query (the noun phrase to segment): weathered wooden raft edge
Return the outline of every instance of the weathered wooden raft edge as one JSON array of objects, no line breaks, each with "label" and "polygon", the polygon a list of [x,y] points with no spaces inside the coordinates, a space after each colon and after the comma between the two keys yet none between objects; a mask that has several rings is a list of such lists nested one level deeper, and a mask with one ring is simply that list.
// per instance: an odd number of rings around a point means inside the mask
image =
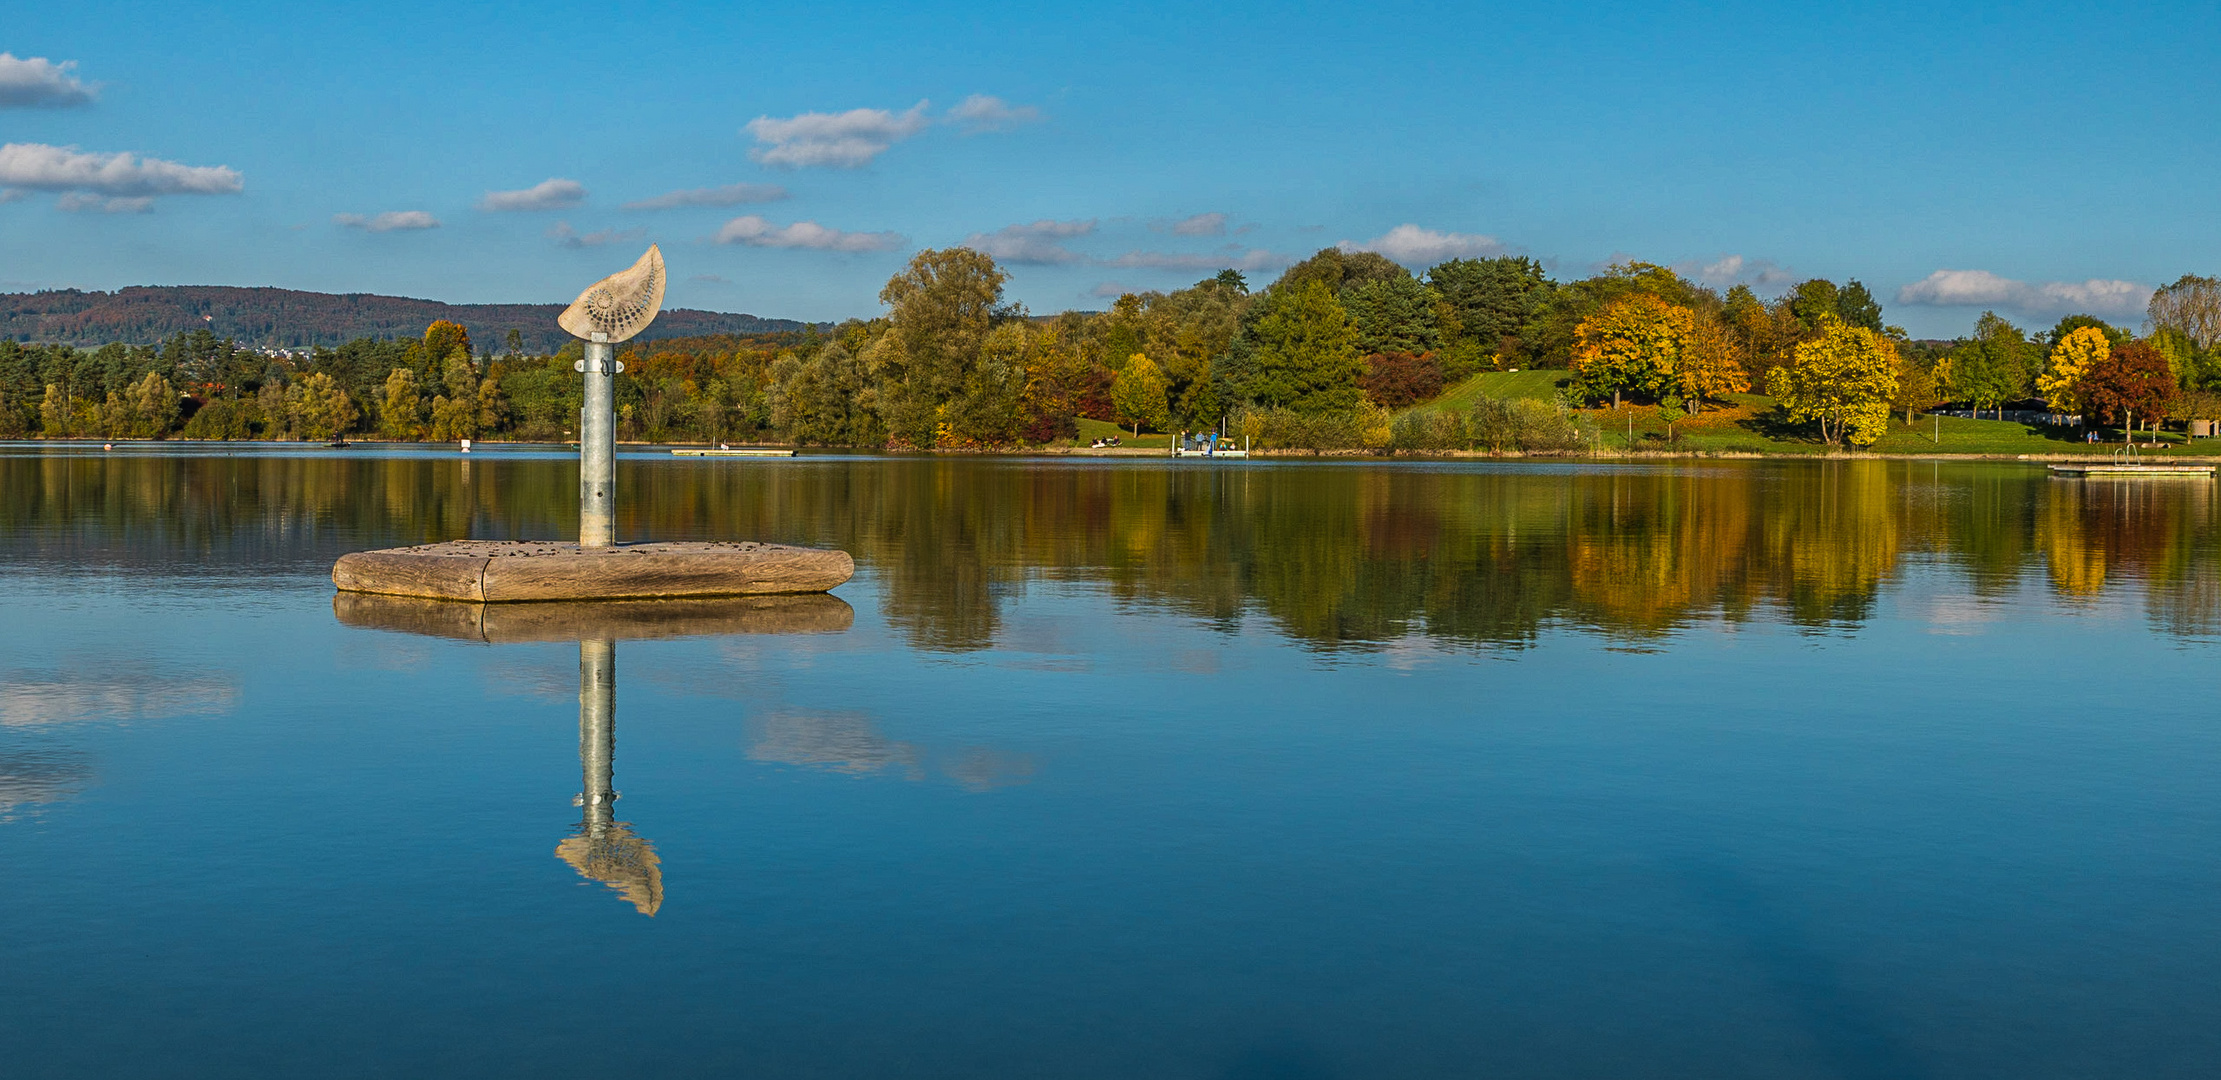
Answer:
[{"label": "weathered wooden raft edge", "polygon": [[342,624],[358,628],[492,644],[551,642],[585,639],[636,640],[702,636],[838,633],[853,626],[854,610],[839,597],[823,593],[731,597],[484,603],[341,590],[333,595],[334,614]]},{"label": "weathered wooden raft edge", "polygon": [[573,545],[515,545],[559,550],[499,551],[504,545],[462,541],[451,544],[349,553],[334,563],[331,580],[340,591],[480,603],[523,603],[590,600],[650,600],[824,593],[853,577],[854,560],[843,551],[773,545],[750,545],[742,550],[703,550],[687,545],[634,545],[610,549],[579,550]]}]

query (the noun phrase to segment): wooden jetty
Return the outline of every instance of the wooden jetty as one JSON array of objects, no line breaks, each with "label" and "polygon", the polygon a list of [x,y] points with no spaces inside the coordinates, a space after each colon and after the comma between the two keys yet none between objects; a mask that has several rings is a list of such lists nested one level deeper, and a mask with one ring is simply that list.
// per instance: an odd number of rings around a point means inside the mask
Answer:
[{"label": "wooden jetty", "polygon": [[699,457],[789,458],[797,456],[797,451],[790,448],[720,448],[718,449],[675,449],[670,452],[674,456]]}]

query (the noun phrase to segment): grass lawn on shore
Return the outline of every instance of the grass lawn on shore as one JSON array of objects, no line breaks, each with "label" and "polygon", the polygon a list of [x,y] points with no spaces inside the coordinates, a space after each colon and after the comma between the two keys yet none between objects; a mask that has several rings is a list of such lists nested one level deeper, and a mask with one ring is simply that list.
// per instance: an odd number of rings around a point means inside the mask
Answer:
[{"label": "grass lawn on shore", "polygon": [[[1600,437],[1596,448],[1608,454],[1627,450],[1817,456],[1831,452],[1810,427],[1782,424],[1771,397],[1760,394],[1736,394],[1672,425],[1672,439],[1656,405],[1580,410],[1576,415]],[[1908,426],[1896,412],[1885,435],[1866,451],[1885,454],[2044,455],[2105,455],[2119,451],[2118,432],[2106,433],[2114,442],[2086,443],[2080,431],[2007,421],[1919,415]],[[1456,384],[1433,400],[1410,407],[1409,413],[1442,411],[1467,412],[1480,397],[1552,401],[1570,372],[1544,369],[1513,372],[1480,372]],[[1098,438],[1120,437],[1122,447],[1168,449],[1173,436],[1164,433],[1132,434],[1130,429],[1102,421],[1080,418],[1078,444],[1083,448]],[[2148,454],[2221,455],[2221,439],[2190,440],[2180,432],[2159,433],[2160,448],[2143,447]],[[2139,443],[2152,442],[2151,434],[2139,433]]]},{"label": "grass lawn on shore", "polygon": [[1571,373],[1563,370],[1527,370],[1514,372],[1484,372],[1478,373],[1446,389],[1444,393],[1431,401],[1412,406],[1412,412],[1430,412],[1446,410],[1461,412],[1470,409],[1476,400],[1484,396],[1502,399],[1526,398],[1547,401],[1554,399],[1558,385],[1571,379]]},{"label": "grass lawn on shore", "polygon": [[[1731,408],[1698,415],[1675,423],[1671,443],[1655,406],[1585,411],[1582,415],[1601,432],[1604,450],[1668,450],[1786,454],[1823,454],[1830,450],[1806,429],[1781,425],[1773,411],[1773,400],[1763,394],[1730,395]],[[2006,421],[1920,415],[1908,426],[1900,413],[1893,415],[1887,434],[1866,450],[1886,454],[2103,455],[2118,451],[2119,441],[2087,444],[2079,431]],[[2145,448],[2149,453],[2221,453],[2221,440],[2187,440],[2181,433],[2160,433],[2161,449]],[[2139,443],[2152,441],[2149,434],[2139,434]],[[1632,419],[1633,442],[1628,439]]]},{"label": "grass lawn on shore", "polygon": [[1168,433],[1145,433],[1137,437],[1131,429],[1107,422],[1084,418],[1077,418],[1078,429],[1077,444],[1084,449],[1096,440],[1117,437],[1124,448],[1159,448],[1169,450],[1174,436]]}]

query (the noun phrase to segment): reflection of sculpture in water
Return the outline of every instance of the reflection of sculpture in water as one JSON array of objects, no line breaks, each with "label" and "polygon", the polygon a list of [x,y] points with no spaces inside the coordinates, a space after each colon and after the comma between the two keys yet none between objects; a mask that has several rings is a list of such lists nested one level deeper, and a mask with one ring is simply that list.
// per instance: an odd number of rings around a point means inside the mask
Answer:
[{"label": "reflection of sculpture in water", "polygon": [[610,886],[645,915],[654,916],[662,903],[662,882],[659,861],[650,843],[632,832],[628,824],[614,820],[614,802],[618,795],[613,786],[615,667],[613,640],[580,641],[580,677],[579,750],[584,783],[576,803],[584,809],[577,833],[558,844],[555,853],[582,876]]},{"label": "reflection of sculpture in water", "polygon": [[332,599],[336,618],[348,626],[492,644],[577,640],[580,652],[579,742],[583,782],[578,801],[583,816],[576,833],[557,844],[555,855],[583,877],[608,885],[643,914],[654,916],[663,902],[662,874],[652,845],[614,817],[615,641],[749,634],[808,634],[845,632],[853,623],[853,610],[842,600],[827,594],[774,595],[712,599],[484,604],[341,592]]}]

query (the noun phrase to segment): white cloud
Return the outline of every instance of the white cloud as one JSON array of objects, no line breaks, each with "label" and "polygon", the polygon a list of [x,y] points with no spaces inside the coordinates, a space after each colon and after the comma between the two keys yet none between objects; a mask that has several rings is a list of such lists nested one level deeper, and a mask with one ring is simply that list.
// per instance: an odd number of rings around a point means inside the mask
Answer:
[{"label": "white cloud", "polygon": [[788,199],[789,193],[783,186],[769,184],[737,183],[717,187],[677,190],[652,198],[624,204],[626,210],[662,210],[696,206],[728,206],[751,203],[766,203]]},{"label": "white cloud", "polygon": [[1374,240],[1364,242],[1342,241],[1337,246],[1345,252],[1366,251],[1375,252],[1407,266],[1424,267],[1449,259],[1492,256],[1504,253],[1508,249],[1496,238],[1484,235],[1442,232],[1407,223],[1397,226]]},{"label": "white cloud", "polygon": [[589,194],[582,184],[571,179],[550,178],[529,188],[511,191],[487,191],[477,205],[479,210],[493,212],[557,210],[577,207]]},{"label": "white cloud", "polygon": [[1048,220],[1007,226],[992,233],[976,233],[967,238],[963,245],[1004,262],[1039,265],[1064,264],[1082,261],[1087,257],[1064,246],[1063,240],[1094,233],[1098,222],[1090,220],[1062,222]]},{"label": "white cloud", "polygon": [[807,221],[778,226],[757,215],[746,215],[728,221],[712,239],[717,244],[740,244],[748,246],[850,252],[867,252],[893,249],[905,243],[905,238],[893,232],[846,232]]},{"label": "white cloud", "polygon": [[0,205],[24,200],[29,198],[32,193],[26,189],[18,188],[0,188]]},{"label": "white cloud", "polygon": [[1739,254],[1726,254],[1710,262],[1691,260],[1673,264],[1672,269],[1682,276],[1709,286],[1718,287],[1744,284],[1765,288],[1794,284],[1798,279],[1796,274],[1771,260],[1747,257]]},{"label": "white cloud", "polygon": [[70,147],[31,143],[11,143],[0,147],[0,186],[52,191],[83,191],[118,197],[155,196],[169,194],[233,194],[243,189],[241,174],[227,167],[197,167],[151,158],[141,158],[127,152],[89,153]]},{"label": "white cloud", "polygon": [[1155,222],[1150,226],[1156,230],[1183,236],[1221,236],[1226,233],[1230,215],[1220,212],[1208,212],[1177,220]]},{"label": "white cloud", "polygon": [[1088,295],[1094,298],[1115,298],[1136,290],[1116,282],[1105,281],[1097,285]]},{"label": "white cloud", "polygon": [[1043,117],[1040,110],[1032,106],[1011,106],[1000,98],[987,95],[973,94],[947,113],[949,121],[960,125],[966,135],[1010,130],[1021,125],[1040,121]]},{"label": "white cloud", "polygon": [[866,165],[896,142],[913,136],[928,126],[927,101],[922,100],[901,114],[882,109],[855,109],[840,113],[806,113],[783,119],[761,116],[745,125],[744,130],[762,144],[749,152],[752,159],[767,165],[786,168],[819,167],[857,168]]},{"label": "white cloud", "polygon": [[2095,279],[2079,282],[2025,282],[2006,278],[1986,270],[1937,270],[1922,280],[1900,288],[1896,302],[1909,305],[2007,307],[2030,313],[2080,313],[2126,317],[2143,314],[2154,287],[2122,280]]},{"label": "white cloud", "polygon": [[567,221],[560,221],[547,231],[547,235],[561,246],[571,248],[595,247],[645,238],[646,228],[638,228],[627,230],[605,229],[583,234],[578,234]]},{"label": "white cloud", "polygon": [[97,87],[86,84],[71,73],[77,64],[73,61],[53,62],[44,58],[18,58],[8,52],[0,52],[0,108],[67,107],[88,104],[95,100]]},{"label": "white cloud", "polygon": [[335,214],[332,220],[335,225],[379,233],[398,231],[411,231],[438,228],[441,223],[429,212],[418,210],[408,211],[389,211],[366,217],[362,215],[347,213]]},{"label": "white cloud", "polygon": [[1214,271],[1230,268],[1249,272],[1286,267],[1296,261],[1292,257],[1258,249],[1242,252],[1237,249],[1225,252],[1200,254],[1139,251],[1130,252],[1102,262],[1109,267],[1191,271],[1200,270]]},{"label": "white cloud", "polygon": [[80,192],[65,192],[56,199],[55,208],[68,212],[129,213],[145,213],[150,211],[155,198],[151,196],[109,197]]}]

